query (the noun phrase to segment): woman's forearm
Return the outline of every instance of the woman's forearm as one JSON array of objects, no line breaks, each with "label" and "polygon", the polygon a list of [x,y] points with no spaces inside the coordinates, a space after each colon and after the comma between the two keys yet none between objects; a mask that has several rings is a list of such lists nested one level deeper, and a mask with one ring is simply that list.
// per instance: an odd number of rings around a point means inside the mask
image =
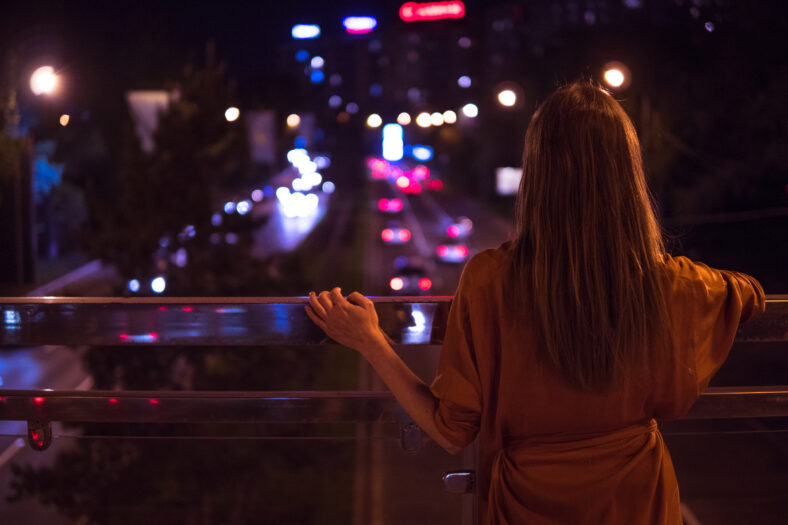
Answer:
[{"label": "woman's forearm", "polygon": [[463,449],[451,443],[442,435],[435,424],[434,415],[437,408],[438,401],[424,382],[412,372],[382,335],[365,346],[360,352],[369,362],[416,424],[423,430],[437,443],[448,452],[454,454],[459,452]]}]

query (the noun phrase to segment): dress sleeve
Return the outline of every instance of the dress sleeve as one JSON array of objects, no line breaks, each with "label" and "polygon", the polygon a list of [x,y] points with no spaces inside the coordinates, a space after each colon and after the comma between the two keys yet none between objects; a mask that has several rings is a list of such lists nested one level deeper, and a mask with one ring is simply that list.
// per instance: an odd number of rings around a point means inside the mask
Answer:
[{"label": "dress sleeve", "polygon": [[446,439],[458,446],[465,447],[473,441],[480,428],[482,404],[482,391],[476,356],[473,343],[470,311],[469,290],[471,286],[472,260],[464,270],[456,293],[450,307],[447,326],[436,376],[430,388],[438,400],[438,405],[434,415],[436,426]]},{"label": "dress sleeve", "polygon": [[701,263],[691,262],[691,268],[685,268],[691,272],[696,284],[693,288],[693,294],[699,309],[694,328],[696,344],[694,358],[698,393],[702,392],[708,385],[712,377],[722,365],[727,357],[732,346],[739,325],[765,310],[765,295],[760,283],[752,277],[743,273],[713,269]]}]

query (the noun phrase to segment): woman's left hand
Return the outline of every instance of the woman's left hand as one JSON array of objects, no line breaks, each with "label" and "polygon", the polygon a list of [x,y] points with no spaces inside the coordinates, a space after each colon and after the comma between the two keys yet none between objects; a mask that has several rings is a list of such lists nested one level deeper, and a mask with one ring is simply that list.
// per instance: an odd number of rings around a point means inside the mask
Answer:
[{"label": "woman's left hand", "polygon": [[379,327],[379,321],[373,302],[358,292],[353,292],[345,298],[341,295],[341,288],[335,287],[329,292],[324,290],[318,294],[310,291],[308,304],[305,308],[308,315],[330,338],[341,344],[354,349],[360,351],[384,337]]}]

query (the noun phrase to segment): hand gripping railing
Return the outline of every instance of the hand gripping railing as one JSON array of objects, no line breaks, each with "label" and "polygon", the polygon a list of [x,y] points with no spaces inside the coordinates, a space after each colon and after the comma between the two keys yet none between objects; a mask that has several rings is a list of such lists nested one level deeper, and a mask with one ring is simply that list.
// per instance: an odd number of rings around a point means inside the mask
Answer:
[{"label": "hand gripping railing", "polygon": [[[301,298],[0,298],[0,346],[74,345],[139,346],[218,346],[229,347],[279,345],[316,346],[330,343],[305,315]],[[266,391],[254,392],[162,391],[62,391],[1,389],[0,394],[0,420],[28,421],[28,442],[36,451],[46,449],[51,440],[51,422],[221,423],[394,423],[404,449],[417,451],[423,440],[420,432],[387,391]],[[450,297],[374,298],[382,327],[398,347],[413,346],[433,349],[443,342]],[[788,385],[760,387],[708,388],[689,413],[687,420],[788,417]],[[788,342],[788,296],[768,296],[766,313],[739,328],[737,342]],[[446,489],[463,492],[473,485],[464,473],[447,473]]]}]

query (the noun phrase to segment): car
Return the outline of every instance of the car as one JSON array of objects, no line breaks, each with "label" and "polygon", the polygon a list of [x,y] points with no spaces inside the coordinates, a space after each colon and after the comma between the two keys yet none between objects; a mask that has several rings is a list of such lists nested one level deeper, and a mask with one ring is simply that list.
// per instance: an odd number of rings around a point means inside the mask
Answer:
[{"label": "car", "polygon": [[471,233],[473,229],[473,223],[468,217],[462,216],[450,220],[445,223],[446,228],[444,233],[449,237],[455,239],[463,239],[468,237]]},{"label": "car", "polygon": [[467,245],[456,240],[452,239],[452,240],[445,242],[437,247],[436,252],[438,259],[443,262],[454,263],[462,263],[468,258],[469,250]]},{"label": "car", "polygon": [[386,227],[381,232],[381,239],[386,244],[404,244],[411,240],[411,231],[407,228],[399,221],[389,221]]},{"label": "car", "polygon": [[400,212],[402,210],[403,204],[402,200],[398,198],[381,198],[378,202],[378,209],[383,212],[392,214]]},{"label": "car", "polygon": [[402,295],[420,295],[428,293],[432,288],[432,281],[428,276],[425,264],[421,258],[415,257],[400,256],[395,259],[394,264],[394,272],[389,281],[389,287],[392,293]]}]

